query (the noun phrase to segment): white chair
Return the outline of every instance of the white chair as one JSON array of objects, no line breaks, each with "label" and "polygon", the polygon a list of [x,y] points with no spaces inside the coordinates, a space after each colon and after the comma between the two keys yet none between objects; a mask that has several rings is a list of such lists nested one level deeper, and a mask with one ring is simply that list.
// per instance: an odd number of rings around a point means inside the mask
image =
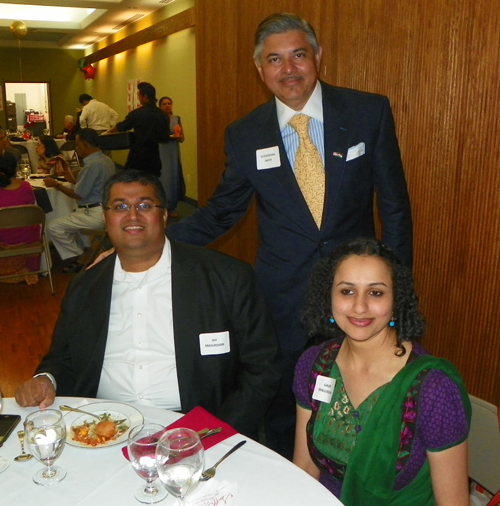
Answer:
[{"label": "white chair", "polygon": [[[10,207],[0,208],[0,229],[6,229],[24,227],[35,225],[39,225],[41,229],[40,241],[26,245],[22,245],[5,248],[0,247],[0,258],[5,258],[14,256],[31,255],[39,253],[47,255],[47,267],[31,273],[48,273],[52,295],[55,295],[51,272],[50,251],[47,237],[45,233],[45,213],[41,207],[34,205],[23,205]],[[18,273],[13,275],[6,275],[0,276],[0,280],[19,276]]]},{"label": "white chair", "polygon": [[472,414],[471,427],[468,440],[469,466],[469,477],[493,494],[500,490],[500,433],[498,411],[496,406],[474,396],[470,395],[472,407]]}]

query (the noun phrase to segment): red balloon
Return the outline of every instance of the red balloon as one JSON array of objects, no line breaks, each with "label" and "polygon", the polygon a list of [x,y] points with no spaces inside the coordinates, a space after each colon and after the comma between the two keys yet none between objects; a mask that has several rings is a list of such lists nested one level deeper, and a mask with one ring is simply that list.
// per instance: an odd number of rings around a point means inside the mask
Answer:
[{"label": "red balloon", "polygon": [[96,73],[96,69],[90,65],[89,65],[82,69],[85,79],[87,80],[94,79],[95,73]]}]

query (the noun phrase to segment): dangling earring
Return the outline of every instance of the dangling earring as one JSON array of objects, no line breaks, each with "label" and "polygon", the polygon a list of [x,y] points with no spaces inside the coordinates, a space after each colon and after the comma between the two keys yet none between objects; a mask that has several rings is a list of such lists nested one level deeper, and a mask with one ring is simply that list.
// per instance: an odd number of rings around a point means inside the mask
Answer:
[{"label": "dangling earring", "polygon": [[328,321],[330,325],[332,325],[336,322],[335,321],[333,317],[329,317]]},{"label": "dangling earring", "polygon": [[394,328],[396,327],[397,321],[397,317],[396,319],[393,315],[389,323],[389,327]]}]

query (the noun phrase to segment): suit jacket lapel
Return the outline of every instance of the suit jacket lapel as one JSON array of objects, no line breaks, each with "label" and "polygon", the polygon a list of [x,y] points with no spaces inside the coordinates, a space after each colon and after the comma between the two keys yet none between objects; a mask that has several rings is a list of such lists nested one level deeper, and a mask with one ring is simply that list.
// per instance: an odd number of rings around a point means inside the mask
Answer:
[{"label": "suit jacket lapel", "polygon": [[344,113],[344,104],[335,93],[335,90],[328,89],[322,85],[323,99],[325,158],[326,192],[323,223],[322,229],[332,230],[332,223],[335,219],[335,209],[339,202],[338,200],[345,168],[345,163],[348,147],[348,136],[350,123]]},{"label": "suit jacket lapel", "polygon": [[193,354],[193,342],[186,338],[193,330],[193,326],[199,323],[193,321],[193,313],[191,305],[191,298],[186,296],[187,291],[195,289],[192,280],[192,271],[196,266],[195,257],[184,252],[185,245],[169,239],[171,247],[172,304],[174,337],[177,373],[182,408],[189,404],[190,390],[192,386],[191,378],[194,372],[195,364],[191,363],[188,357]]}]

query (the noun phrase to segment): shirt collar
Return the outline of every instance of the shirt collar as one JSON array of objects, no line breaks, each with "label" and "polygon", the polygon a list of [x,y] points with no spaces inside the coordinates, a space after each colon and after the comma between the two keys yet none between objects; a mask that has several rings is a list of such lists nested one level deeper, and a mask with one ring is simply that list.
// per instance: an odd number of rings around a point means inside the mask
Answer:
[{"label": "shirt collar", "polygon": [[136,283],[139,275],[143,275],[143,276],[139,283],[139,286],[143,286],[148,283],[157,279],[162,276],[166,275],[171,270],[171,251],[170,244],[167,238],[165,238],[162,254],[158,262],[147,270],[141,273],[129,273],[123,269],[118,256],[116,257],[114,271],[114,276],[113,278],[114,282],[125,282]]},{"label": "shirt collar", "polygon": [[323,122],[323,114],[322,89],[319,80],[317,80],[315,89],[304,107],[301,111],[296,111],[287,106],[276,97],[275,96],[279,125],[281,131],[285,128],[292,117],[300,112],[321,122]]}]

